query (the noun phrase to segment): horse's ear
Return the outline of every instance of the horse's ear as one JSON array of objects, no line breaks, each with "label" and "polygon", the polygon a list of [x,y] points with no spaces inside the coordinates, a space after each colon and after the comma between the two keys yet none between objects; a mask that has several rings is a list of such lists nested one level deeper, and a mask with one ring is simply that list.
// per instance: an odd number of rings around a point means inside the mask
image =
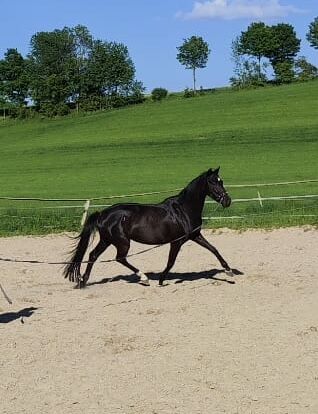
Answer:
[{"label": "horse's ear", "polygon": [[213,171],[213,174],[218,175],[220,169],[220,165],[218,168]]},{"label": "horse's ear", "polygon": [[211,168],[209,168],[209,171],[208,169],[207,174],[208,176],[213,174],[213,172]]}]

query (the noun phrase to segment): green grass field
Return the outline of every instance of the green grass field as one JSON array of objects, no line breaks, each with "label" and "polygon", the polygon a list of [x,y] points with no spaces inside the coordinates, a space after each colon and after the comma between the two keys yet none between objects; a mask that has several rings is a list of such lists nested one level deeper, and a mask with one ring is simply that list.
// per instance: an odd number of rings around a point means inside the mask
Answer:
[{"label": "green grass field", "polygon": [[[108,195],[167,190],[183,187],[193,178],[209,167],[221,166],[221,173],[225,184],[259,183],[313,179],[318,178],[318,81],[306,83],[236,92],[229,90],[216,91],[215,93],[190,99],[174,96],[160,103],[147,102],[137,106],[111,111],[51,120],[0,121],[0,136],[1,154],[0,173],[1,179],[0,196],[62,198],[89,198]],[[72,216],[81,216],[81,210],[45,211],[25,210],[34,216],[35,224],[29,223],[30,219],[14,219],[8,216],[28,217],[19,207],[33,207],[35,203],[0,201],[2,219],[0,234],[25,233],[44,233],[52,230],[73,229],[78,228],[79,219]],[[296,213],[317,214],[317,200],[290,202],[265,202],[262,211],[257,203],[240,205],[235,204],[223,213],[211,206],[207,209],[207,214],[262,214],[266,219],[240,221],[244,227],[304,224],[317,224],[317,217],[300,218]],[[318,194],[318,183],[280,187],[268,187],[260,189],[262,196],[305,194]],[[232,189],[231,194],[234,198],[253,197],[257,195],[257,188]],[[170,194],[137,198],[133,201],[156,202]],[[238,227],[238,221],[231,220],[226,222],[214,221],[208,225]],[[282,210],[295,212],[295,219],[279,214]],[[42,222],[55,223],[46,227]]]}]

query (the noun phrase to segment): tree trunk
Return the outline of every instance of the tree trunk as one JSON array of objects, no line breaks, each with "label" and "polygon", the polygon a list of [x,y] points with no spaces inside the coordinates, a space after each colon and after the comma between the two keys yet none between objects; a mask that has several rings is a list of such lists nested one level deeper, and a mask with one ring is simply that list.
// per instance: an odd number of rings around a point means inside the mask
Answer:
[{"label": "tree trunk", "polygon": [[196,82],[195,69],[197,68],[193,67],[193,91],[195,95],[196,93]]},{"label": "tree trunk", "polygon": [[259,54],[258,59],[258,79],[260,82],[261,78],[261,57]]}]

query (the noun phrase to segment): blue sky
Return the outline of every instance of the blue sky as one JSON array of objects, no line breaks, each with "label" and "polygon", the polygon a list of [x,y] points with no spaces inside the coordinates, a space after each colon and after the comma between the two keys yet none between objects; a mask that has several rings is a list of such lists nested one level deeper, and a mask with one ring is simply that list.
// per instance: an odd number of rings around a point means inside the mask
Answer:
[{"label": "blue sky", "polygon": [[23,0],[2,1],[0,12],[0,53],[1,59],[7,48],[16,48],[24,55],[28,54],[31,35],[39,31],[48,31],[64,27],[80,24],[87,26],[94,37],[105,40],[121,42],[127,45],[136,67],[136,77],[144,83],[148,91],[155,87],[164,87],[171,91],[178,91],[191,86],[191,73],[180,65],[176,58],[176,47],[182,44],[183,39],[195,35],[202,36],[208,43],[212,51],[206,68],[198,71],[197,85],[209,88],[227,85],[233,71],[233,64],[231,60],[231,41],[253,21],[263,21],[269,24],[284,22],[292,24],[302,41],[301,54],[305,56],[313,63],[318,65],[318,51],[310,47],[305,37],[309,24],[318,14],[318,0],[196,0]]}]

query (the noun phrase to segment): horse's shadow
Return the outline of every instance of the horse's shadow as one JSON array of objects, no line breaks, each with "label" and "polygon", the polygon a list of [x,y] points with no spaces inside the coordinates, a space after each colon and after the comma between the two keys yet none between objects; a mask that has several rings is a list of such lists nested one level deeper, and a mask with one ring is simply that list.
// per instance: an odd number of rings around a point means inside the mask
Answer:
[{"label": "horse's shadow", "polygon": [[[186,281],[194,281],[202,279],[206,279],[218,281],[230,284],[235,284],[235,280],[229,280],[223,277],[217,277],[217,275],[222,274],[226,276],[225,270],[221,269],[211,269],[213,270],[197,272],[181,273],[173,272],[168,274],[165,279],[167,281],[174,281],[174,284],[178,284],[182,283]],[[110,278],[104,278],[98,281],[92,282],[87,283],[87,286],[91,286],[100,284],[104,284],[112,282],[124,281],[128,283],[140,283],[140,278],[135,274],[131,274],[129,275],[120,275]],[[148,279],[155,281],[159,279],[160,274],[151,272],[152,273],[147,273]],[[244,273],[236,269],[232,269],[233,275],[243,275]]]},{"label": "horse's shadow", "polygon": [[0,324],[2,324],[9,323],[13,321],[21,318],[30,317],[34,312],[34,311],[38,309],[39,308],[33,307],[28,307],[30,308],[25,308],[17,312],[9,312],[1,314],[0,315]]}]

